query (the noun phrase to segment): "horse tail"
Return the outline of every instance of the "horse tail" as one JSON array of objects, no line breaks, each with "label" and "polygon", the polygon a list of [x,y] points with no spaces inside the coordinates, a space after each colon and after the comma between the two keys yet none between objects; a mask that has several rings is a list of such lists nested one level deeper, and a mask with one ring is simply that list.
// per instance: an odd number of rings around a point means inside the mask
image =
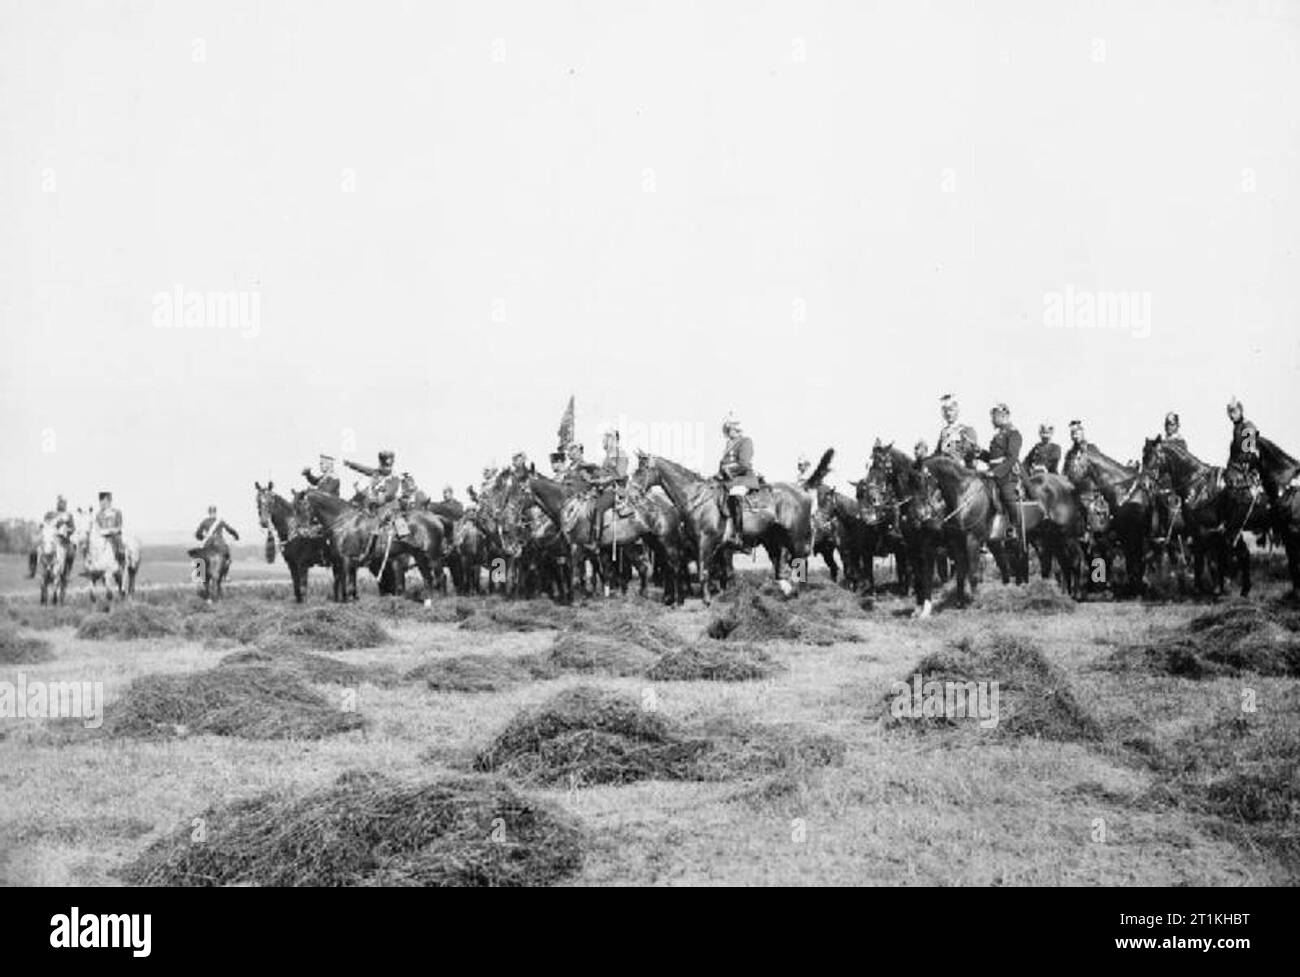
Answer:
[{"label": "horse tail", "polygon": [[822,455],[817,465],[805,482],[805,487],[810,490],[816,489],[821,483],[830,470],[830,465],[834,455],[834,448],[828,448]]}]

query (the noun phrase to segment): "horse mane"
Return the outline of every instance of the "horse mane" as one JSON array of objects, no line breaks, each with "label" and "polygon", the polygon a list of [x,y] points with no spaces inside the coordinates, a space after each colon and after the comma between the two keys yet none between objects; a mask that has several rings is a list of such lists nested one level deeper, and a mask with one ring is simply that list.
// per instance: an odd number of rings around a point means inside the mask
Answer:
[{"label": "horse mane", "polygon": [[1213,467],[1195,457],[1183,442],[1166,440],[1160,437],[1158,441],[1162,444],[1164,450],[1172,454],[1180,461],[1201,468]]},{"label": "horse mane", "polygon": [[1103,467],[1111,468],[1111,474],[1121,475],[1127,477],[1136,474],[1134,470],[1108,455],[1089,442],[1085,450],[1088,458]]},{"label": "horse mane", "polygon": [[696,481],[705,481],[705,478],[684,465],[661,456],[647,455],[647,457],[667,468],[670,472],[679,477]]}]

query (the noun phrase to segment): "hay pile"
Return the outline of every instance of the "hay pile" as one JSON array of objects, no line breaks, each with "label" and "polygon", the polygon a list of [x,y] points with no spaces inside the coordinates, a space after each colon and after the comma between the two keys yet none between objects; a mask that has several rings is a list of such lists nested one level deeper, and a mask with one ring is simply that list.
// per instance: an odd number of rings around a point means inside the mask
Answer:
[{"label": "hay pile", "polygon": [[1148,645],[1132,645],[1120,648],[1110,658],[1109,665],[1118,670],[1135,669],[1196,679],[1233,676],[1248,672],[1269,676],[1300,676],[1300,615],[1280,605],[1238,604],[1200,615],[1188,622],[1184,628],[1169,630]]},{"label": "hay pile", "polygon": [[757,642],[770,641],[786,641],[824,646],[840,642],[860,641],[857,634],[830,620],[817,620],[815,606],[807,615],[799,606],[799,598],[787,600],[778,592],[756,584],[750,576],[738,576],[732,585],[716,600],[714,612],[706,630],[708,636],[714,639]]},{"label": "hay pile", "polygon": [[185,620],[185,634],[194,640],[233,639],[241,643],[264,645],[271,647],[296,647],[317,650],[342,650],[378,647],[391,641],[390,636],[369,612],[352,605],[329,605],[306,607],[285,607],[273,604],[237,604],[230,602],[211,608],[201,605],[199,612],[191,615]]},{"label": "hay pile", "polygon": [[342,776],[330,787],[299,797],[271,792],[235,804],[213,807],[202,814],[208,840],[195,844],[189,821],[169,837],[156,842],[120,873],[128,883],[156,886],[205,886],[249,884],[268,886],[546,886],[578,872],[583,861],[582,836],[575,824],[552,807],[528,801],[496,779],[467,777],[422,784],[404,784],[376,774],[353,772]]},{"label": "hay pile", "polygon": [[773,660],[769,654],[761,649],[737,643],[706,640],[695,646],[663,654],[645,675],[654,681],[744,681],[768,678],[783,670],[783,666]]},{"label": "hay pile", "polygon": [[106,613],[86,615],[81,621],[76,632],[78,638],[92,640],[130,640],[173,636],[182,633],[182,622],[179,614],[172,608],[139,603],[133,602],[112,604]]},{"label": "hay pile", "polygon": [[1040,614],[1052,614],[1073,613],[1077,610],[1077,602],[1059,589],[1054,582],[1034,577],[1026,585],[981,587],[971,603],[971,609],[989,613]]},{"label": "hay pile", "polygon": [[487,607],[460,621],[460,629],[470,631],[495,633],[506,632],[524,632],[551,629],[559,629],[567,625],[570,617],[569,611],[558,607],[549,601],[534,601],[507,606]]},{"label": "hay pile", "polygon": [[145,738],[208,734],[251,739],[313,739],[362,727],[365,721],[355,712],[344,711],[341,702],[332,702],[312,689],[288,669],[258,665],[241,665],[175,675],[150,674],[134,680],[118,700],[109,704],[103,730],[108,736]]},{"label": "hay pile", "polygon": [[1178,806],[1222,820],[1233,834],[1243,834],[1251,847],[1265,851],[1279,863],[1293,883],[1300,875],[1300,727],[1292,719],[1300,709],[1300,690],[1287,689],[1272,708],[1252,714],[1241,714],[1192,728],[1179,740],[1163,748],[1146,750],[1137,759],[1155,772],[1159,782],[1143,797],[1144,804],[1157,807]]},{"label": "hay pile", "polygon": [[544,660],[554,672],[576,672],[583,673],[602,672],[620,676],[642,675],[660,659],[656,653],[638,645],[618,638],[570,630],[559,634]]},{"label": "hay pile", "polygon": [[15,665],[37,664],[53,660],[55,656],[48,641],[41,638],[21,635],[16,628],[6,625],[0,627],[0,664]]},{"label": "hay pile", "polygon": [[800,584],[798,596],[798,611],[805,616],[814,616],[836,620],[868,618],[873,605],[871,599],[854,593],[837,583],[816,580]]},{"label": "hay pile", "polygon": [[554,787],[624,784],[647,779],[682,780],[745,779],[800,765],[821,765],[837,761],[843,749],[829,737],[810,737],[790,727],[768,727],[717,719],[693,729],[679,727],[625,695],[591,687],[574,687],[516,716],[474,761],[476,770],[501,773],[529,784]]},{"label": "hay pile", "polygon": [[529,681],[554,677],[551,669],[535,656],[501,656],[481,654],[469,654],[458,656],[433,659],[418,666],[405,675],[406,681],[423,681],[433,691],[478,693],[500,691]]},{"label": "hay pile", "polygon": [[[998,721],[994,731],[1003,736],[1033,737],[1057,741],[1096,741],[1102,738],[1101,726],[1076,699],[1064,675],[1049,664],[1035,644],[1019,637],[996,633],[976,639],[965,637],[952,646],[922,659],[915,668],[923,683],[998,682]],[[922,731],[966,726],[979,732],[994,732],[977,728],[977,719],[936,716],[894,716],[891,709],[895,694],[892,690],[885,698],[885,723],[892,728],[910,728]],[[911,688],[912,675],[905,680]]]},{"label": "hay pile", "polygon": [[219,667],[233,667],[245,665],[258,665],[292,670],[310,682],[354,688],[364,683],[381,686],[394,685],[400,680],[397,673],[385,667],[366,667],[343,662],[325,655],[307,652],[293,646],[262,645],[235,651],[220,660]]},{"label": "hay pile", "polygon": [[87,613],[85,606],[75,607],[67,604],[51,605],[14,601],[5,608],[5,618],[20,627],[32,630],[48,630],[61,627],[76,627]]}]

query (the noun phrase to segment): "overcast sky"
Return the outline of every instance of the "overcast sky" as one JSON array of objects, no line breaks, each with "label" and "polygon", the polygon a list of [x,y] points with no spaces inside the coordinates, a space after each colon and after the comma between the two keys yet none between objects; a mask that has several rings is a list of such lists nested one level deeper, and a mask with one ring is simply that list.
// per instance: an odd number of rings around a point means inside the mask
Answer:
[{"label": "overcast sky", "polygon": [[[1134,457],[1169,409],[1181,411],[1192,451],[1217,464],[1227,456],[1226,399],[1235,392],[1266,435],[1300,452],[1300,4],[1264,2],[830,2],[74,3],[30,0],[0,7],[0,514],[38,517],[61,491],[81,505],[112,488],[130,529],[153,541],[193,527],[211,501],[240,529],[255,529],[254,479],[288,486],[321,451],[370,462],[385,447],[428,488],[464,484],[520,447],[544,462],[569,393],[591,456],[600,422],[622,418],[663,451],[697,467],[717,464],[722,415],[735,410],[755,442],[757,466],[771,479],[792,477],[797,455],[836,446],[839,475],[857,477],[874,438],[935,441],[940,394],[955,393],[984,440],[990,403],[1005,399],[1029,441],[1040,420],[1087,419],[1090,437],[1118,458]],[[231,323],[208,297],[242,295],[247,319]]]}]

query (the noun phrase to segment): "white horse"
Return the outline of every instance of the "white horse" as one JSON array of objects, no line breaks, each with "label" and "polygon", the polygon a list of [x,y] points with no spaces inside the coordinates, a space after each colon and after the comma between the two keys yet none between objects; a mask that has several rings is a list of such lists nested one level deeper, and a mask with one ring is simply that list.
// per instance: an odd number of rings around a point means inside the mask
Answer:
[{"label": "white horse", "polygon": [[83,559],[82,575],[89,580],[91,602],[96,600],[96,584],[103,583],[106,601],[111,602],[114,586],[122,599],[133,594],[136,576],[141,562],[139,539],[124,534],[122,538],[123,558],[118,559],[109,540],[95,530],[92,513],[86,517],[78,534],[78,549]]},{"label": "white horse", "polygon": [[53,521],[42,523],[39,542],[36,551],[36,570],[40,583],[40,601],[42,605],[49,603],[59,604],[65,602],[66,585],[72,567],[74,554],[72,542],[59,534]]}]

